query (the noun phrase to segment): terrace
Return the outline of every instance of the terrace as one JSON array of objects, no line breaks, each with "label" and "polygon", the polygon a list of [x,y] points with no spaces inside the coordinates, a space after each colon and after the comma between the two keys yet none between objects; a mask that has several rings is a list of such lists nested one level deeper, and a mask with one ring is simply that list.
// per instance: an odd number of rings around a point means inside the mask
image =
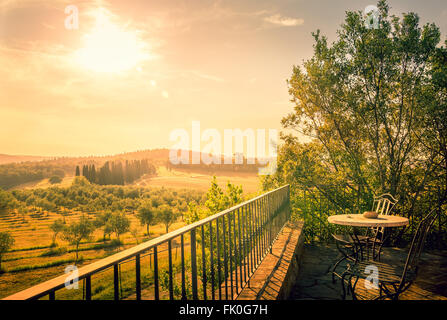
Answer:
[{"label": "terrace", "polygon": [[[334,245],[305,245],[302,257],[302,267],[300,270],[299,276],[290,294],[289,299],[294,300],[337,300],[341,299],[341,289],[339,281],[333,284],[332,280],[329,261],[335,261],[338,253]],[[429,253],[426,252],[422,254],[420,266],[419,275],[409,289],[400,296],[400,300],[447,300],[447,253],[440,251],[434,251]],[[404,263],[406,256],[406,251],[400,248],[385,248],[382,259],[395,264],[400,264]],[[377,293],[376,290],[369,292],[358,285],[362,297],[366,299],[374,297]],[[348,294],[347,299],[352,299]]]}]

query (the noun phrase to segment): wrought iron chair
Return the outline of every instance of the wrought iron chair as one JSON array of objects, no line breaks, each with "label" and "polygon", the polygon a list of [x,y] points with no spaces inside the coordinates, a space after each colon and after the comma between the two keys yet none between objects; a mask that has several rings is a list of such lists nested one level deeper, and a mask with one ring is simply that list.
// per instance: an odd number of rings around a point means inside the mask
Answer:
[{"label": "wrought iron chair", "polygon": [[[385,227],[378,227],[376,228],[368,228],[368,229],[364,237],[361,237],[359,240],[362,244],[361,248],[365,247],[369,249],[369,244],[372,243],[372,250],[373,260],[380,260],[380,256],[383,245],[385,241]],[[372,211],[376,211],[380,215],[391,215],[392,211],[398,200],[388,193],[386,193],[379,196],[375,197],[373,202]],[[369,260],[369,251],[367,256]]]},{"label": "wrought iron chair", "polygon": [[[404,266],[397,266],[386,263],[369,260],[365,260],[357,263],[352,266],[348,265],[348,269],[342,276],[343,299],[345,299],[347,293],[351,292],[353,300],[357,300],[359,296],[356,292],[356,288],[360,278],[367,282],[371,277],[371,273],[368,272],[368,267],[375,266],[378,272],[378,284],[379,294],[373,300],[386,299],[390,299],[397,300],[401,294],[407,290],[416,278],[420,256],[422,252],[427,235],[437,216],[436,209],[433,209],[419,224],[413,237],[406,261]],[[348,286],[346,291],[345,284]]]},{"label": "wrought iron chair", "polygon": [[[385,238],[385,228],[381,227],[375,228],[368,228],[365,235],[346,235],[334,234],[332,235],[336,242],[337,248],[341,255],[339,259],[334,264],[332,268],[332,281],[335,282],[335,277],[341,278],[345,270],[339,274],[336,269],[345,261],[350,261],[355,263],[364,259],[364,247],[367,251],[367,257],[369,260],[369,247],[372,246],[372,253],[373,259],[377,259],[380,260],[380,255]],[[376,211],[381,215],[387,215],[391,214],[393,208],[398,201],[390,193],[386,193],[379,196],[375,196],[372,207],[372,211]]]}]

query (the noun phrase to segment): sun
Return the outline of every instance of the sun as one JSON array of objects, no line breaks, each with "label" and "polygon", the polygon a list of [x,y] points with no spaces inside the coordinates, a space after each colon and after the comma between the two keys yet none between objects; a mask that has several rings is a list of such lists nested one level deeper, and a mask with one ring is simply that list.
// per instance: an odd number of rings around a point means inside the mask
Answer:
[{"label": "sun", "polygon": [[147,59],[151,56],[146,52],[147,46],[138,36],[136,31],[128,31],[112,22],[108,14],[100,10],[95,15],[96,23],[91,32],[82,36],[83,47],[75,52],[75,59],[83,68],[97,72],[105,72],[109,73],[118,72],[129,70],[135,67],[142,61]]}]

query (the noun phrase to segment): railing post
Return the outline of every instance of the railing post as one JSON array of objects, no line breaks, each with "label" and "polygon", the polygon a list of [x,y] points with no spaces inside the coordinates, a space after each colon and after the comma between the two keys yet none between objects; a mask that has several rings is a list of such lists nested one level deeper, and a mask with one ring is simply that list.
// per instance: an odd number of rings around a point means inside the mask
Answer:
[{"label": "railing post", "polygon": [[225,291],[225,299],[228,300],[228,262],[226,248],[226,235],[225,216],[222,217],[223,232],[223,236],[224,264],[224,273]]},{"label": "railing post", "polygon": [[211,299],[214,300],[215,300],[215,291],[214,293],[215,287],[215,283],[214,260],[214,254],[213,249],[214,251],[213,244],[213,234],[212,221],[209,222],[210,243],[210,264],[211,284]]},{"label": "railing post", "polygon": [[85,284],[86,288],[86,299],[87,301],[91,300],[91,276],[88,276],[84,279],[86,280]]},{"label": "railing post", "polygon": [[186,300],[187,299],[186,294],[186,289],[185,284],[186,280],[184,279],[186,278],[185,271],[185,266],[184,247],[184,236],[182,233],[181,238],[181,276],[182,282],[181,286],[182,294],[182,300]]},{"label": "railing post", "polygon": [[273,219],[274,211],[273,213],[274,206],[274,202],[272,198],[272,194],[269,194],[268,197],[268,205],[269,223],[269,244],[270,254],[272,254],[272,250],[273,234]]},{"label": "railing post", "polygon": [[140,254],[137,254],[136,257],[135,261],[136,273],[136,298],[137,300],[141,300],[141,280],[140,261]]},{"label": "railing post", "polygon": [[191,245],[190,243],[191,249],[191,264],[192,284],[192,290],[193,298],[194,300],[198,300],[197,279],[197,268],[196,241],[196,230],[192,228],[190,235],[190,239]]},{"label": "railing post", "polygon": [[264,236],[264,241],[263,254],[262,258],[264,258],[266,251],[268,243],[268,216],[267,211],[268,213],[267,206],[268,208],[267,200],[267,196],[263,198],[263,205],[262,210],[263,222]]},{"label": "railing post", "polygon": [[250,273],[250,276],[254,269],[253,268],[253,261],[255,250],[254,242],[253,237],[253,230],[252,226],[253,218],[253,213],[254,203],[251,203],[249,208],[249,212],[246,218],[248,225],[248,231],[249,235],[248,239],[249,243],[250,256],[249,275]]},{"label": "railing post", "polygon": [[250,248],[249,235],[248,222],[247,218],[250,205],[248,205],[243,212],[243,216],[242,221],[243,222],[242,229],[242,234],[244,254],[244,280],[246,284],[250,275],[250,252],[249,246]]},{"label": "railing post", "polygon": [[217,256],[217,260],[218,276],[218,280],[217,282],[218,286],[218,290],[219,300],[222,300],[221,279],[221,266],[220,247],[220,238],[219,223],[219,219],[220,218],[216,219],[216,236]]},{"label": "railing post", "polygon": [[156,246],[153,248],[154,252],[154,294],[155,300],[159,300],[159,287],[158,268],[158,247]]},{"label": "railing post", "polygon": [[231,224],[232,226],[231,219],[231,213],[232,213],[231,211],[228,215],[228,231],[229,251],[229,255],[228,253],[230,265],[229,271],[230,279],[230,286],[231,299],[233,299],[233,261],[232,257],[233,251],[232,244],[233,246],[233,240],[231,234]]},{"label": "railing post", "polygon": [[[237,238],[236,219],[236,212],[234,212],[233,217],[233,225],[234,245],[234,249],[235,253],[233,256],[234,261],[235,279],[235,289],[236,295],[238,292],[238,277],[240,278],[240,272],[238,276],[238,263],[241,261],[239,261],[240,251],[238,248]],[[237,209],[238,214],[239,213],[239,209]]]},{"label": "railing post", "polygon": [[169,287],[169,296],[170,300],[174,300],[173,289],[173,274],[172,255],[172,240],[168,240],[168,265],[169,271],[168,269]]},{"label": "railing post", "polygon": [[243,257],[241,238],[241,212],[239,211],[243,210],[243,208],[239,208],[237,212],[238,228],[238,243],[239,247],[238,254],[239,252],[237,259],[239,260],[237,261],[239,264],[239,277],[240,287],[243,288],[243,284],[242,277],[243,279],[242,270],[242,255]]},{"label": "railing post", "polygon": [[262,235],[260,227],[261,225],[261,217],[260,213],[261,205],[261,200],[258,199],[257,202],[255,215],[255,219],[257,243],[257,254],[256,265],[257,267],[261,258],[262,246]]},{"label": "railing post", "polygon": [[206,262],[205,253],[206,255],[205,248],[205,238],[204,225],[202,225],[201,228],[202,244],[201,242],[202,256],[202,281],[203,295],[203,299],[206,300],[207,300],[207,296],[206,287],[207,283],[206,270]]},{"label": "railing post", "polygon": [[114,264],[114,300],[119,300],[119,276],[118,263]]},{"label": "railing post", "polygon": [[262,249],[261,246],[261,238],[260,227],[261,223],[260,218],[260,208],[261,202],[258,198],[256,205],[255,217],[256,237],[256,243],[257,247],[256,254],[257,254],[256,261],[256,265],[257,267],[261,256]]}]

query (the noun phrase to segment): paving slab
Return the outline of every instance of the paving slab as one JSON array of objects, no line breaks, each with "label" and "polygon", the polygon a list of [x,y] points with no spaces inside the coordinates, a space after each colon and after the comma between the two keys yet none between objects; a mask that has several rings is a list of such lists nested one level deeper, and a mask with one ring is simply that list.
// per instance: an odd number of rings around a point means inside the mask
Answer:
[{"label": "paving slab", "polygon": [[[342,300],[342,288],[339,279],[333,284],[331,274],[331,266],[338,256],[338,252],[336,246],[331,244],[305,244],[303,250],[301,267],[298,277],[289,297],[290,300]],[[434,252],[426,253],[424,252],[421,256],[418,275],[415,281],[408,290],[400,296],[400,300],[447,300],[447,252]],[[383,262],[398,264],[404,264],[407,253],[407,249],[395,248],[384,248],[382,259]],[[359,289],[359,294],[362,298],[369,299],[373,298],[377,292],[374,290],[363,290]],[[359,288],[364,288],[364,284],[360,283],[356,285]],[[353,298],[348,295],[348,300]]]}]

